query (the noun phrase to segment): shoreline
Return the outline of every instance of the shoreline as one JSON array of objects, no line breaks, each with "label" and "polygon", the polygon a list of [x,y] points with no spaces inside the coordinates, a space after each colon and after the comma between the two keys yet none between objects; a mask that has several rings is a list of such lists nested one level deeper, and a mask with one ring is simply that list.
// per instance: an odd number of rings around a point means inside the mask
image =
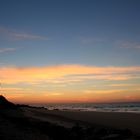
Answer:
[{"label": "shoreline", "polygon": [[39,107],[43,106],[43,107],[48,109],[49,110],[62,110],[66,111],[64,110],[79,111],[89,111],[106,112],[118,112],[122,113],[120,112],[140,113],[140,102],[124,102],[118,103],[120,102],[117,102],[113,103],[82,103],[84,104],[78,103],[58,103],[52,104],[54,103],[50,104],[49,103],[47,104],[39,104],[41,105],[37,104],[31,105],[32,106]]},{"label": "shoreline", "polygon": [[131,113],[134,114],[132,113],[136,114],[140,114],[140,111],[103,111],[91,110],[77,109],[61,109],[57,108],[53,109],[49,109],[46,107],[43,108],[50,110],[48,111],[54,111],[55,110],[60,111],[64,111],[77,112],[96,112],[109,113]]}]

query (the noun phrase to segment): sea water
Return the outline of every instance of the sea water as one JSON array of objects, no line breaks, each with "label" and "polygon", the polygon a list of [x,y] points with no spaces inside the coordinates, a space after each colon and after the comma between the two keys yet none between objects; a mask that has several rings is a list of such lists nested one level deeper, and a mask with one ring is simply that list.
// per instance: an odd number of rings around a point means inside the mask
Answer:
[{"label": "sea water", "polygon": [[125,103],[127,102],[124,102],[120,103],[67,103],[61,104],[63,103],[55,104],[45,104],[41,106],[45,106],[44,107],[50,110],[67,110],[84,111],[90,111],[107,112],[127,112],[140,113],[140,102],[133,102]]}]

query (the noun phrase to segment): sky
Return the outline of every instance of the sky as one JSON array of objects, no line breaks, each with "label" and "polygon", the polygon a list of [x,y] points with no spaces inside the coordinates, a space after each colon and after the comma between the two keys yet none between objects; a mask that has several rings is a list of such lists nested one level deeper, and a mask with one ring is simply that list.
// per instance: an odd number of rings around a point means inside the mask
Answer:
[{"label": "sky", "polygon": [[140,0],[23,0],[0,0],[0,78],[1,86],[0,93],[12,101],[22,103],[41,103],[86,102],[115,102],[140,101]]}]

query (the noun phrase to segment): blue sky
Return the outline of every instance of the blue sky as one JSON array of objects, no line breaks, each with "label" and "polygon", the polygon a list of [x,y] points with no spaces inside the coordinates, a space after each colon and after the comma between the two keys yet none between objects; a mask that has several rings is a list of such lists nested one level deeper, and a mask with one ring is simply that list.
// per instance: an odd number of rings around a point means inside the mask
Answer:
[{"label": "blue sky", "polygon": [[[139,16],[140,14],[140,2],[137,0],[105,0],[70,0],[72,1],[64,0],[57,1],[53,0],[31,0],[27,1],[9,0],[0,0],[0,29],[1,27],[0,36],[0,48],[15,48],[15,51],[7,51],[3,53],[0,53],[1,63],[4,63],[14,65],[32,65],[63,64],[71,63],[93,65],[139,65],[140,49],[139,50],[140,42],[140,28],[139,30],[140,20]],[[30,38],[30,36],[24,37],[24,34],[35,36]],[[14,37],[13,32],[19,35]],[[7,31],[9,33],[4,33]]]},{"label": "blue sky", "polygon": [[[23,0],[0,0],[0,75],[1,81],[5,86],[3,90],[7,95],[10,98],[16,101],[19,99],[31,99],[30,95],[34,95],[35,98],[31,100],[35,102],[39,99],[45,102],[45,97],[48,97],[52,101],[56,102],[63,101],[113,101],[132,101],[140,100],[140,91],[139,87],[140,77],[140,9],[140,0]],[[41,91],[38,96],[37,91]]]}]

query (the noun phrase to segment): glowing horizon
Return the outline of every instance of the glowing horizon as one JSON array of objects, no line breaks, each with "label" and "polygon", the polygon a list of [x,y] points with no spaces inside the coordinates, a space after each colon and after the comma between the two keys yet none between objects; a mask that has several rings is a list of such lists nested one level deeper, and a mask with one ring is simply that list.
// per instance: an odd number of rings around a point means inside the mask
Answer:
[{"label": "glowing horizon", "polygon": [[92,66],[73,64],[69,65],[63,65],[35,67],[1,67],[0,70],[1,80],[3,84],[3,89],[2,87],[1,92],[7,96],[10,100],[17,102],[28,102],[32,103],[43,102],[98,102],[125,101],[136,101],[140,100],[140,87],[139,89],[140,84],[133,84],[140,79],[140,66],[124,66],[120,67],[114,66]]}]

